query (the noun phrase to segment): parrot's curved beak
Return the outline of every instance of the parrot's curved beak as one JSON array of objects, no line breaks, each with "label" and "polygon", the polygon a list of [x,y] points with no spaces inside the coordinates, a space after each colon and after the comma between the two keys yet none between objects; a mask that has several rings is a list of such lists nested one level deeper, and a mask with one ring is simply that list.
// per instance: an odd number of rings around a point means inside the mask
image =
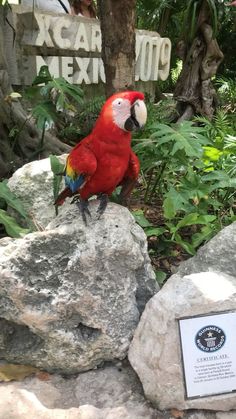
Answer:
[{"label": "parrot's curved beak", "polygon": [[141,128],[145,125],[147,118],[147,109],[145,104],[143,100],[137,99],[132,105],[130,109],[130,115],[128,119],[126,121],[124,125],[125,130],[130,131],[136,130]]}]

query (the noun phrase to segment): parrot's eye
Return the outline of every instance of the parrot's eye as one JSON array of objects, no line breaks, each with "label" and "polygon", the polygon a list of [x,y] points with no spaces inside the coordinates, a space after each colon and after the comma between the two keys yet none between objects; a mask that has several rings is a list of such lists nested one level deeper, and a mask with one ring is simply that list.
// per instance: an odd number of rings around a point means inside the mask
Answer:
[{"label": "parrot's eye", "polygon": [[129,99],[119,97],[112,101],[112,108],[113,120],[118,127],[123,130],[124,130],[124,126],[125,122],[130,116],[130,109],[131,105]]},{"label": "parrot's eye", "polygon": [[122,105],[123,101],[123,100],[124,99],[118,98],[113,102],[113,106],[114,106],[117,107],[115,106],[120,107]]}]

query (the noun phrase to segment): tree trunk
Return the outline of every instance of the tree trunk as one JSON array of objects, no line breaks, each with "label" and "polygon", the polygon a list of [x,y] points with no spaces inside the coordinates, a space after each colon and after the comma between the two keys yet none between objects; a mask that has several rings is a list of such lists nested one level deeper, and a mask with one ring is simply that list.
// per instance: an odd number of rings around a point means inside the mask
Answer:
[{"label": "tree trunk", "polygon": [[[33,124],[29,119],[19,100],[15,101],[9,96],[13,90],[9,78],[8,63],[6,57],[6,45],[13,49],[14,37],[14,32],[10,27],[6,21],[6,9],[0,5],[0,178],[8,177],[19,167],[25,163],[33,159],[47,157],[50,153],[57,154],[61,154],[69,151],[70,147],[60,141],[46,132],[42,142],[42,134]],[[7,18],[11,23],[11,12],[8,8]],[[13,139],[9,139],[9,133],[15,132]]]},{"label": "tree trunk", "polygon": [[116,91],[126,90],[134,88],[135,76],[135,10],[136,0],[98,0],[99,14],[101,24],[102,40],[102,57],[104,65],[106,78],[106,96],[108,97]]},{"label": "tree trunk", "polygon": [[186,119],[190,119],[196,113],[211,119],[215,111],[217,103],[215,90],[211,82],[211,78],[216,74],[218,67],[223,59],[223,54],[220,49],[216,40],[213,35],[207,1],[203,1],[199,14],[197,26],[197,33],[189,49],[184,41],[179,41],[177,54],[183,61],[183,67],[174,92],[174,96],[178,103],[177,107],[179,112],[180,116],[177,122],[180,122]]}]

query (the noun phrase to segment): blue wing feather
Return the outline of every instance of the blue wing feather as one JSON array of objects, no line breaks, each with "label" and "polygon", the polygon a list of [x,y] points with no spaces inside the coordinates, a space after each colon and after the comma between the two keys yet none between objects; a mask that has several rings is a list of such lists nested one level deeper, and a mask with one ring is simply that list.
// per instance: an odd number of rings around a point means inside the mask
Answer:
[{"label": "blue wing feather", "polygon": [[73,193],[74,193],[83,185],[85,181],[85,177],[81,174],[75,179],[73,179],[67,175],[65,177],[65,182],[66,186],[70,188],[72,192]]}]

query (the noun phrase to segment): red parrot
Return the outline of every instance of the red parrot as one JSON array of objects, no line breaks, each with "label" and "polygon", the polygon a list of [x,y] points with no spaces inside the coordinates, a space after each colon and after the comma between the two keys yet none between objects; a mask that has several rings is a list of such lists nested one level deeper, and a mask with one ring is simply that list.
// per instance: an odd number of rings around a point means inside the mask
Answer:
[{"label": "red parrot", "polygon": [[88,200],[92,195],[96,195],[100,201],[98,210],[99,217],[103,214],[108,202],[108,198],[118,185],[122,185],[121,196],[125,197],[131,192],[139,173],[139,161],[137,157],[131,149],[131,131],[142,127],[146,123],[147,113],[143,93],[135,91],[124,91],[113,95],[106,101],[91,133],[72,149],[67,159],[64,174],[66,187],[57,198],[55,205],[62,205],[66,197],[74,196],[79,199],[79,205],[84,222],[86,223],[86,214],[90,215],[88,207]]}]

